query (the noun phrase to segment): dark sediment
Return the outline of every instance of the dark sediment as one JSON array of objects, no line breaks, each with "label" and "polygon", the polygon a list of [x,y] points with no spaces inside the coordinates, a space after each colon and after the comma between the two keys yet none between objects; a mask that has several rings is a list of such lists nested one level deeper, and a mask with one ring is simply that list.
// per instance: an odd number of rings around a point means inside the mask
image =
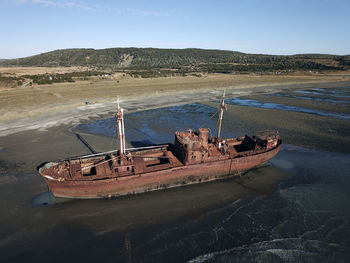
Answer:
[{"label": "dark sediment", "polygon": [[[79,127],[63,125],[43,131],[33,130],[0,137],[0,212],[0,261],[9,262],[35,261],[66,262],[76,261],[133,262],[184,262],[190,260],[194,262],[237,262],[258,260],[264,262],[278,261],[345,262],[349,259],[347,249],[350,244],[348,223],[350,218],[348,188],[350,184],[349,177],[350,121],[300,112],[233,105],[229,105],[224,117],[223,131],[228,135],[254,134],[257,130],[278,129],[284,142],[282,152],[265,165],[247,172],[243,178],[175,189],[111,200],[77,200],[55,199],[47,193],[47,187],[36,171],[36,167],[42,162],[88,153],[88,149],[78,139],[73,132],[78,132],[96,151],[114,150],[116,141],[110,135],[114,128],[114,119],[102,121],[98,124],[86,124]],[[215,119],[210,119],[218,106],[218,102],[205,102],[205,106],[198,104],[131,114],[127,117],[130,143],[158,143],[172,140],[172,130],[179,127],[185,128],[202,125],[215,129]],[[331,112],[347,113],[349,109],[330,103],[312,103],[262,94],[248,97],[258,101],[271,102]],[[331,98],[315,94],[319,98]],[[101,131],[101,125],[108,127]]]}]

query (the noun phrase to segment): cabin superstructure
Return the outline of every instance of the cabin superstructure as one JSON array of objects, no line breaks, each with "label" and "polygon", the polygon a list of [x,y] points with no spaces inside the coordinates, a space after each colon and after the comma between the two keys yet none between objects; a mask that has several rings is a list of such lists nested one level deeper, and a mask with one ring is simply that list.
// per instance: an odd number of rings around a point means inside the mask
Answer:
[{"label": "cabin superstructure", "polygon": [[119,98],[117,105],[118,150],[72,158],[58,162],[49,162],[38,170],[55,196],[78,198],[92,198],[117,196],[145,192],[189,184],[228,178],[234,176],[240,172],[251,168],[268,160],[278,153],[282,142],[277,134],[267,134],[260,136],[247,136],[224,139],[220,136],[223,113],[226,107],[223,97],[220,103],[220,111],[217,128],[218,132],[216,137],[212,135],[209,128],[200,128],[196,131],[191,130],[175,132],[175,141],[173,145],[160,145],[126,149],[124,126],[124,111],[119,105]]}]

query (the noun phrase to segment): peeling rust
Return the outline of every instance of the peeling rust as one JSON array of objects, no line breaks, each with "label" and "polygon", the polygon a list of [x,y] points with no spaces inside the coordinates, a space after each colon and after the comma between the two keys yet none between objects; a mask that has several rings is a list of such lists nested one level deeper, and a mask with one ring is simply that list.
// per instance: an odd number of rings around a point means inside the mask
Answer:
[{"label": "peeling rust", "polygon": [[[277,132],[265,132],[259,135],[224,139],[211,136],[208,128],[199,128],[198,132],[190,131],[176,131],[174,145],[166,145],[150,147],[143,149],[129,150],[122,147],[117,151],[75,158],[55,163],[51,162],[40,168],[39,171],[53,194],[58,197],[79,198],[97,198],[126,195],[191,184],[228,178],[238,175],[242,172],[265,162],[275,156],[279,152],[282,142]],[[223,111],[225,102],[221,102],[221,110]],[[122,114],[118,120],[122,123]],[[120,137],[121,144],[124,138]],[[120,129],[122,135],[124,130]]]}]

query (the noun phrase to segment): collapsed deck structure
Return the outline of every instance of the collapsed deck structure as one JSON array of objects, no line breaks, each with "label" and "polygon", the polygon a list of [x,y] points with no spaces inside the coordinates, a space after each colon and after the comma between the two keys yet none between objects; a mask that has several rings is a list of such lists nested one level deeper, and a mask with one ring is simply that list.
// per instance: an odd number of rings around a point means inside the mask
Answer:
[{"label": "collapsed deck structure", "polygon": [[123,109],[120,108],[118,99],[117,118],[118,142],[119,146],[118,150],[73,158],[58,162],[49,162],[39,168],[39,172],[47,184],[51,192],[57,197],[76,198],[98,198],[127,195],[210,181],[232,177],[265,162],[275,156],[279,151],[282,143],[278,133],[267,133],[257,136],[250,136],[246,135],[242,137],[224,139],[220,137],[222,116],[226,107],[223,96],[220,107],[220,113],[218,123],[218,133],[216,137],[212,136],[208,128],[200,128],[196,131],[176,131],[174,145],[161,145],[126,149],[125,139]]}]

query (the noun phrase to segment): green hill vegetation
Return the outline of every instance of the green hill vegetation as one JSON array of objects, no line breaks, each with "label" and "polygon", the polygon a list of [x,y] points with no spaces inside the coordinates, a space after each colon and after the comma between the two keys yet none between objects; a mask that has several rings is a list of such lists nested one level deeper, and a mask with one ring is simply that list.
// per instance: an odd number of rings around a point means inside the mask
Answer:
[{"label": "green hill vegetation", "polygon": [[[251,73],[263,74],[272,72],[276,74],[288,73],[296,70],[313,71],[346,70],[350,68],[350,55],[344,56],[325,54],[272,55],[258,54],[248,54],[234,51],[218,50],[193,49],[167,49],[145,48],[111,48],[107,49],[69,49],[57,50],[23,58],[3,60],[0,60],[0,66],[56,67],[80,66],[92,69],[87,71],[61,74],[31,75],[23,76],[27,79],[31,79],[33,83],[44,84],[58,82],[73,82],[74,79],[96,75],[102,75],[106,72],[117,71],[121,71],[134,77],[187,76],[185,75],[201,76],[201,73],[234,73],[238,74]],[[3,81],[10,81],[8,78]],[[11,81],[21,81],[16,79]]]},{"label": "green hill vegetation", "polygon": [[306,54],[287,56],[277,55],[247,54],[233,51],[217,50],[193,49],[167,49],[145,48],[110,48],[108,49],[71,49],[57,50],[33,56],[22,58],[6,60],[0,60],[0,66],[71,66],[83,66],[104,68],[117,69],[125,68],[132,69],[142,69],[161,68],[180,69],[184,67],[190,70],[221,72],[242,71],[298,69],[327,70],[343,69],[345,67],[349,67],[350,60],[350,56],[344,56],[317,54]]}]

